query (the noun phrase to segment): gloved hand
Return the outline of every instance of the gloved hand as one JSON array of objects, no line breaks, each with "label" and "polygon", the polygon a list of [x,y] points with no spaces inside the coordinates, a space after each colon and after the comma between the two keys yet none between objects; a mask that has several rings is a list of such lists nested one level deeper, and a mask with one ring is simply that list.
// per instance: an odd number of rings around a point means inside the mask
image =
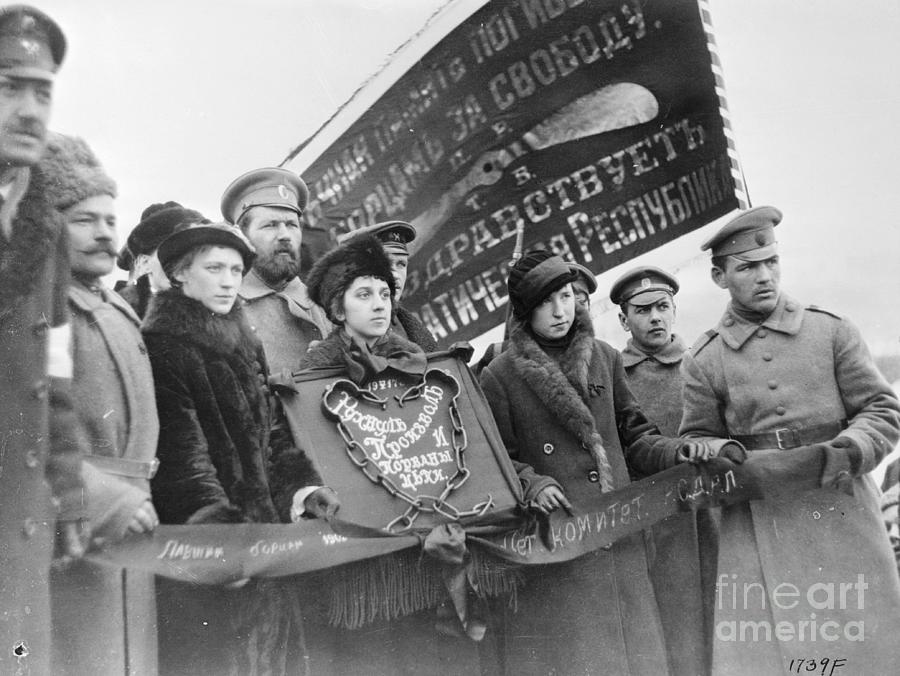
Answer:
[{"label": "gloved hand", "polygon": [[[325,486],[318,489],[306,497],[303,504],[305,512],[316,518],[325,518],[332,517],[340,509],[340,501],[334,490],[329,487]],[[292,509],[292,520],[297,520],[293,518],[295,510]]]},{"label": "gloved hand", "polygon": [[862,451],[850,437],[844,436],[839,436],[824,445],[824,465],[821,476],[821,487],[826,488],[833,488],[841,490],[849,495],[854,495],[853,481],[862,462]]}]

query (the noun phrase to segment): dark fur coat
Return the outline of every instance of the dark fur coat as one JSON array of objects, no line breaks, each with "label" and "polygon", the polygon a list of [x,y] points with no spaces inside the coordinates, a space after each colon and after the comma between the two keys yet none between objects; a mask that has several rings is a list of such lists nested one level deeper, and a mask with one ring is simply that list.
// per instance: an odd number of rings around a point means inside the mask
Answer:
[{"label": "dark fur coat", "polygon": [[161,465],[152,485],[154,503],[163,523],[275,522],[287,519],[293,492],[302,487],[321,483],[306,456],[295,448],[279,408],[271,401],[266,384],[266,365],[262,346],[244,319],[239,303],[226,315],[217,315],[176,289],[157,294],[149,308],[142,328],[153,368],[160,422],[158,454]]}]

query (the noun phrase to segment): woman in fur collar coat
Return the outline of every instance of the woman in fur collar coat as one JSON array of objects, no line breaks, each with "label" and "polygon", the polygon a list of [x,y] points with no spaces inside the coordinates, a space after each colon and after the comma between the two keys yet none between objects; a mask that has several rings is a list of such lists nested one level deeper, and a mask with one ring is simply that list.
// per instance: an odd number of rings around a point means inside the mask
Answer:
[{"label": "woman in fur collar coat", "polygon": [[[159,469],[151,484],[153,499],[162,524],[260,523],[286,521],[292,504],[303,499],[307,511],[317,516],[336,511],[338,501],[329,488],[319,488],[321,480],[305,456],[294,447],[286,425],[272,425],[281,419],[268,396],[263,348],[245,320],[236,296],[244,273],[250,268],[254,252],[238,229],[222,224],[200,224],[173,234],[159,246],[158,257],[174,287],[155,296],[144,322],[143,332],[153,369],[160,423],[158,451]],[[159,586],[160,669],[162,673],[284,673],[291,614],[289,588],[278,581],[263,581],[235,589],[203,587],[161,579]],[[278,486],[273,490],[271,465],[280,465]]]},{"label": "woman in fur collar coat", "polygon": [[[600,492],[611,491],[629,484],[628,454],[674,459],[681,451],[681,441],[660,437],[657,428],[644,417],[627,385],[620,353],[594,337],[588,311],[575,305],[572,283],[576,275],[561,258],[541,250],[527,253],[510,271],[508,284],[513,313],[509,347],[487,366],[480,380],[507,448],[517,466],[527,502],[544,513],[560,508],[580,513],[579,504]],[[528,569],[525,589],[520,593],[517,612],[509,616],[506,637],[506,671],[517,674],[667,674],[668,666],[655,596],[648,575],[644,536],[637,534],[573,561]]]}]

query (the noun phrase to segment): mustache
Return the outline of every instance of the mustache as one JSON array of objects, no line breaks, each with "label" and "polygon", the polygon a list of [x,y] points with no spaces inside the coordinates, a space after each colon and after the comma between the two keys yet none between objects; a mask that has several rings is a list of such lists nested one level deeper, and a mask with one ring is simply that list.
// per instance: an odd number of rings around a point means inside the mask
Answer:
[{"label": "mustache", "polygon": [[81,252],[89,255],[99,253],[105,253],[115,258],[118,254],[117,249],[111,244],[99,244],[92,247],[81,249]]}]

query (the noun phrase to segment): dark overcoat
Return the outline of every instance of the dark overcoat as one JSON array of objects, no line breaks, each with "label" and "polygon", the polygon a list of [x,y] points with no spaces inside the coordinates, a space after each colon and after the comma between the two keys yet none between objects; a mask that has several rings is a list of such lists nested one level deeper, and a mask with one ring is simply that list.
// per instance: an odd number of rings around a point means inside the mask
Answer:
[{"label": "dark overcoat", "polygon": [[36,168],[20,177],[27,189],[16,207],[9,198],[2,208],[6,218],[14,210],[10,240],[0,234],[0,539],[0,673],[25,673],[42,674],[50,672],[50,630],[48,582],[56,519],[82,517],[79,432],[67,391],[71,368],[66,302],[69,274],[68,239],[60,216],[44,198],[44,177]]},{"label": "dark overcoat", "polygon": [[[518,462],[526,500],[531,500],[548,482],[560,485],[575,509],[601,491],[603,470],[569,421],[582,419],[585,407],[602,442],[611,473],[612,490],[630,483],[625,455],[626,449],[643,454],[675,454],[678,445],[658,436],[658,431],[643,415],[628,386],[620,352],[593,337],[589,316],[578,310],[574,337],[562,353],[550,357],[521,325],[513,328],[508,349],[494,358],[481,375],[481,383],[511,458]],[[656,600],[649,576],[644,535],[639,534],[621,539],[607,550],[598,550],[571,562],[529,568],[516,613],[510,617],[505,650],[508,674],[665,674],[669,672]]]},{"label": "dark overcoat", "polygon": [[[820,479],[821,489],[797,490],[788,485],[771,487],[767,498],[724,508],[720,532],[713,673],[781,673],[793,659],[846,659],[849,670],[862,674],[900,673],[900,654],[896,649],[900,626],[900,583],[879,511],[876,489],[868,474],[900,438],[900,402],[875,366],[858,330],[846,319],[817,307],[804,305],[782,294],[773,313],[760,322],[748,321],[729,306],[716,328],[699,339],[684,360],[684,415],[680,430],[685,436],[725,438],[776,432],[789,442],[797,435],[805,445],[823,441],[823,455],[812,456],[797,449],[753,444],[746,463],[767,463],[775,455],[806,460],[793,471]],[[833,480],[848,473],[852,479],[845,491],[832,487]],[[815,429],[830,429],[824,438],[816,438]],[[843,584],[851,593],[838,594]],[[773,600],[775,589],[783,595]]]},{"label": "dark overcoat", "polygon": [[[321,484],[320,478],[304,455],[293,446],[288,430],[268,394],[264,349],[244,319],[239,303],[226,315],[213,314],[197,301],[174,289],[157,293],[144,320],[143,333],[153,369],[160,426],[158,450],[159,470],[151,485],[154,503],[162,523],[184,524],[276,522],[286,520],[293,492],[302,487]],[[158,585],[160,665],[161,673],[283,673],[287,657],[288,637],[297,630],[292,624],[297,605],[290,584],[280,581],[254,581],[240,589],[205,587],[160,579]],[[279,476],[278,489],[274,490],[270,476]],[[280,503],[281,519],[275,504]]]}]

